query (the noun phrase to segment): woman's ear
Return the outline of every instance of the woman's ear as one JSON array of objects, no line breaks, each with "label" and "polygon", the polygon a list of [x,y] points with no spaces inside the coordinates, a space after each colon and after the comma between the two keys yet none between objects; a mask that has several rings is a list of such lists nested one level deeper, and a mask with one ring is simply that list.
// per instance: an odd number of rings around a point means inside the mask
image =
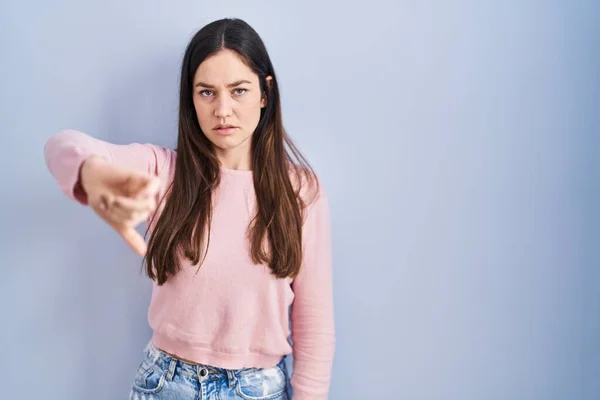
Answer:
[{"label": "woman's ear", "polygon": [[[263,92],[261,99],[261,108],[264,108],[267,100],[266,92],[267,91]],[[272,75],[271,77],[270,75],[265,78],[267,88],[269,89],[271,88],[272,80]]]}]

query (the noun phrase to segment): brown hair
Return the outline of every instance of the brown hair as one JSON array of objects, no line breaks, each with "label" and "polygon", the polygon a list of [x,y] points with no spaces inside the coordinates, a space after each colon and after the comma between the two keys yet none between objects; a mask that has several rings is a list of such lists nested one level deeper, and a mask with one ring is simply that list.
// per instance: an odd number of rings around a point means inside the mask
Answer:
[{"label": "brown hair", "polygon": [[[267,264],[274,275],[280,278],[297,276],[302,260],[302,225],[306,203],[299,192],[305,184],[315,188],[318,182],[311,167],[295,146],[283,127],[277,79],[269,56],[263,42],[255,30],[241,19],[222,19],[208,24],[196,33],[186,48],[181,71],[177,151],[174,178],[163,199],[164,206],[150,237],[145,258],[147,275],[161,285],[179,270],[178,255],[182,254],[194,264],[201,264],[201,250],[208,248],[212,215],[212,194],[220,182],[220,165],[212,145],[200,128],[193,104],[193,77],[202,60],[224,49],[234,50],[259,78],[260,88],[266,95],[267,101],[251,139],[252,170],[257,203],[257,212],[248,228],[248,236],[253,262]],[[273,77],[267,85],[266,76]]]}]

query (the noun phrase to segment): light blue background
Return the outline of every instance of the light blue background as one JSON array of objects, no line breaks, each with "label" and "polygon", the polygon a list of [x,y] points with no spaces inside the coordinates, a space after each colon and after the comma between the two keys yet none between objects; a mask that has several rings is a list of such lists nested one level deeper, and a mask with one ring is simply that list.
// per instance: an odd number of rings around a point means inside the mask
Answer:
[{"label": "light blue background", "polygon": [[335,293],[338,342],[330,399],[576,400],[600,398],[600,322],[599,196],[600,4],[593,1],[370,1],[351,4],[347,1],[27,1],[3,0],[0,4],[0,94],[1,196],[0,205],[1,399],[124,399],[149,334],[146,318],[150,284],[140,273],[140,260],[89,210],[66,199],[45,168],[42,151],[46,139],[61,128],[74,128],[115,143],[145,141],[174,146],[176,135],[177,87],[181,57],[191,35],[204,24],[227,15],[246,19],[264,38],[280,79],[285,125],[320,174],[330,193],[334,229]]}]

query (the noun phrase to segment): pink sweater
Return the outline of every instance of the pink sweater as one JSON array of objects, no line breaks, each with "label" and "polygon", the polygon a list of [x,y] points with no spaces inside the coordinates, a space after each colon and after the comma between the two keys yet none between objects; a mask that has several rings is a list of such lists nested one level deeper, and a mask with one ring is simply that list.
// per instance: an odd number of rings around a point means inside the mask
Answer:
[{"label": "pink sweater", "polygon": [[[153,330],[153,343],[164,351],[198,363],[230,369],[273,366],[285,355],[293,351],[294,361],[291,382],[296,400],[311,399],[327,399],[328,395],[335,344],[332,286],[332,265],[330,219],[326,192],[322,188],[318,198],[309,208],[303,231],[304,254],[300,274],[294,279],[275,279],[266,266],[252,264],[246,237],[246,229],[252,217],[255,200],[252,172],[222,169],[222,184],[217,188],[209,251],[201,269],[182,259],[182,270],[160,287],[154,283],[147,321]],[[173,177],[176,154],[174,150],[150,144],[115,145],[74,130],[64,130],[52,136],[44,147],[46,165],[66,195],[84,205],[88,203],[77,182],[80,165],[90,155],[100,155],[117,164],[142,170],[160,176],[162,193]],[[288,314],[290,304],[292,328],[290,333]],[[293,350],[287,339],[291,332]]]}]

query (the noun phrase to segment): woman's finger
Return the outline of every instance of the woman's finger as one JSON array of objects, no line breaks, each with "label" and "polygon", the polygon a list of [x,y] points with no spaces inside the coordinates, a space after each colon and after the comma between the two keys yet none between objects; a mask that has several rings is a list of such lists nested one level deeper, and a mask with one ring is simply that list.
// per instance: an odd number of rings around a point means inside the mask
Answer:
[{"label": "woman's finger", "polygon": [[147,220],[149,215],[149,212],[133,212],[133,213],[123,220],[123,222],[125,225],[134,227]]},{"label": "woman's finger", "polygon": [[147,245],[143,237],[135,230],[135,226],[132,226],[118,222],[114,222],[107,220],[110,226],[123,238],[130,248],[140,255],[144,255],[147,249]]},{"label": "woman's finger", "polygon": [[120,209],[116,207],[113,207],[106,210],[101,211],[103,217],[112,223],[119,225],[134,227],[147,220],[150,212],[148,211],[127,211]]},{"label": "woman's finger", "polygon": [[116,230],[122,237],[125,241],[134,251],[140,255],[144,255],[147,249],[147,245],[143,238],[134,228],[130,227],[121,227]]},{"label": "woman's finger", "polygon": [[112,206],[116,209],[127,213],[142,212],[147,212],[151,211],[156,207],[154,198],[131,198],[122,196],[118,196],[113,199]]},{"label": "woman's finger", "polygon": [[117,222],[130,224],[132,220],[140,221],[144,219],[139,215],[144,215],[147,217],[148,213],[154,210],[156,206],[156,201],[154,198],[142,199],[133,199],[122,196],[112,196],[109,194],[102,194],[97,201],[92,201],[93,205],[99,210],[96,212],[100,212],[113,222]]},{"label": "woman's finger", "polygon": [[160,180],[156,177],[152,177],[148,179],[145,185],[141,187],[139,191],[133,197],[140,198],[154,198],[158,193],[160,186]]}]

